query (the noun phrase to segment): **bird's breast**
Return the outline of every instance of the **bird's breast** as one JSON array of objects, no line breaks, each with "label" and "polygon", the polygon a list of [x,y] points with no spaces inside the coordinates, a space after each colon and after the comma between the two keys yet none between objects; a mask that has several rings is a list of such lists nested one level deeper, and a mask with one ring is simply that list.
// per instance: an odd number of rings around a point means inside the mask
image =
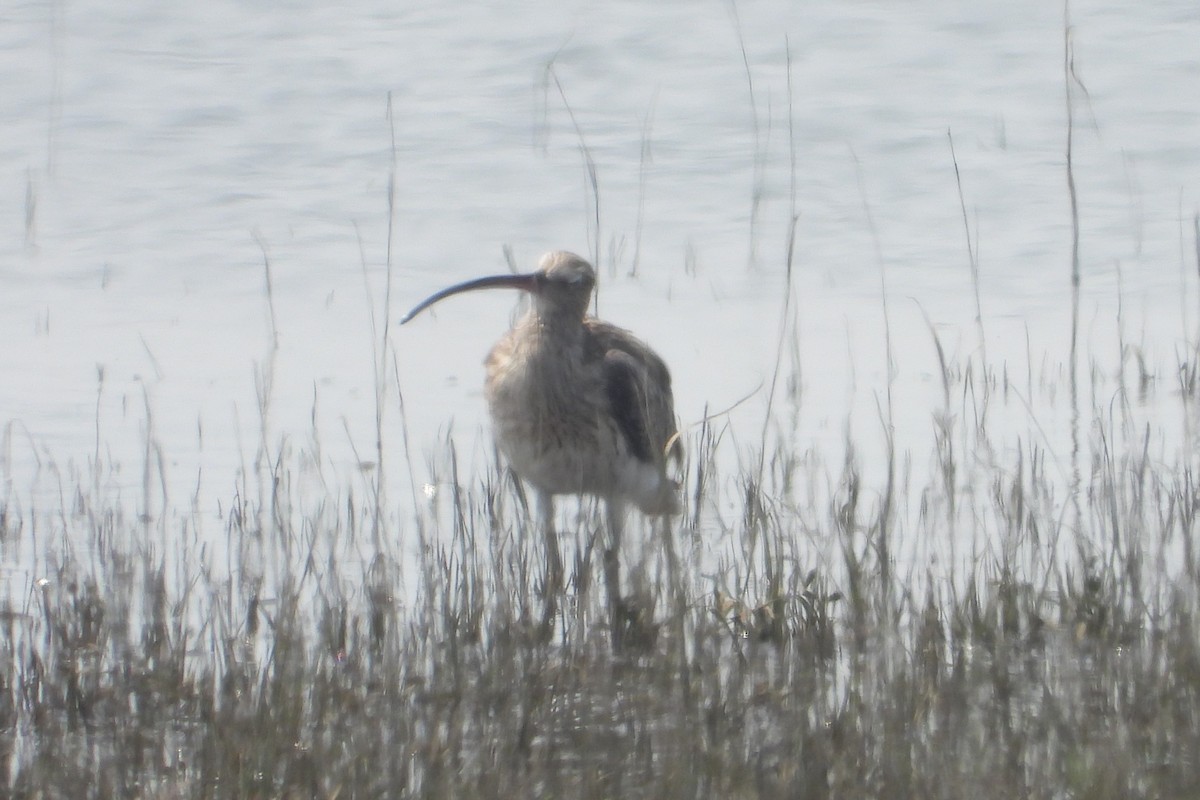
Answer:
[{"label": "bird's breast", "polygon": [[496,443],[518,475],[539,489],[553,494],[578,492],[604,494],[615,490],[615,474],[626,457],[622,443],[609,414],[602,387],[600,367],[586,362],[581,348],[553,347],[537,339],[535,335],[516,329],[498,343],[487,359],[486,392]]}]

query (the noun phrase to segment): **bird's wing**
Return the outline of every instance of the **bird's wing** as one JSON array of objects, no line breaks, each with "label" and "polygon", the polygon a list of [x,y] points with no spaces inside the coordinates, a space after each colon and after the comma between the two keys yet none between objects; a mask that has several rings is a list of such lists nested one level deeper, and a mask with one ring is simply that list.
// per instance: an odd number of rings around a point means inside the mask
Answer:
[{"label": "bird's wing", "polygon": [[641,367],[629,353],[620,350],[612,349],[606,352],[603,360],[604,384],[612,415],[624,437],[631,454],[640,461],[653,464],[658,462],[647,428],[647,407],[644,388],[644,378]]},{"label": "bird's wing", "polygon": [[590,318],[584,321],[597,355],[602,358],[605,390],[613,415],[633,455],[644,462],[662,466],[667,457],[682,458],[682,446],[677,436],[670,376],[665,363],[648,346],[624,329]]}]

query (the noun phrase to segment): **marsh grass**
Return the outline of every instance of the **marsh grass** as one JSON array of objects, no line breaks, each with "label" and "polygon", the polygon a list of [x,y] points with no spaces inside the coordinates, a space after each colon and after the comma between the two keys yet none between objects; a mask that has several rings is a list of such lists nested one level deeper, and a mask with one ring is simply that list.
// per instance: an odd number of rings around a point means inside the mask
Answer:
[{"label": "marsh grass", "polygon": [[[944,407],[933,411],[932,469],[914,514],[883,502],[889,487],[869,484],[851,447],[839,473],[778,443],[743,474],[721,475],[715,451],[728,443],[710,426],[693,433],[687,482],[691,510],[671,528],[671,552],[647,528],[624,552],[629,607],[624,652],[614,656],[595,536],[604,527],[592,504],[580,503],[562,532],[570,576],[551,637],[543,635],[543,558],[521,486],[500,470],[461,476],[451,446],[430,465],[444,491],[420,521],[376,505],[378,492],[342,490],[315,504],[296,498],[300,455],[281,451],[270,459],[269,488],[243,489],[223,513],[229,569],[211,551],[172,545],[190,539],[189,524],[126,515],[86,475],[70,504],[49,514],[6,501],[0,515],[5,550],[38,544],[38,582],[0,612],[0,786],[12,797],[905,797],[1186,798],[1200,794],[1200,660],[1195,540],[1200,484],[1186,455],[1167,461],[1122,403],[1096,408],[1079,519],[1035,432],[1012,448],[991,439],[968,403],[1001,405],[1005,378],[990,374],[974,396],[964,388],[985,372],[943,357]],[[881,563],[880,528],[886,524],[892,541],[954,541],[960,557]],[[381,549],[372,534],[379,524],[391,545]]]},{"label": "marsh grass", "polygon": [[[836,458],[792,441],[804,384],[791,284],[797,215],[790,46],[787,79],[791,187],[784,301],[761,427],[748,452],[718,414],[688,434],[685,513],[665,528],[634,522],[622,551],[625,603],[611,616],[601,558],[604,523],[593,502],[581,502],[558,516],[568,575],[560,597],[547,585],[545,557],[523,487],[496,462],[480,474],[463,474],[450,437],[417,478],[398,384],[403,458],[392,456],[382,434],[394,358],[388,334],[396,192],[394,129],[388,191],[388,268],[379,325],[364,258],[375,374],[375,437],[358,480],[342,485],[304,480],[323,449],[315,433],[307,451],[276,440],[269,426],[277,336],[268,249],[261,242],[272,345],[255,374],[260,426],[256,456],[230,497],[217,498],[222,535],[202,534],[202,497],[182,512],[171,505],[148,396],[141,495],[132,505],[112,491],[97,418],[95,456],[86,475],[37,461],[58,483],[59,507],[43,508],[13,491],[14,425],[7,425],[0,450],[0,553],[31,556],[31,584],[0,599],[0,795],[18,798],[515,798],[1192,798],[1200,796],[1200,601],[1194,420],[1200,377],[1200,345],[1180,352],[1171,398],[1162,398],[1141,349],[1127,342],[1119,311],[1117,375],[1078,370],[1078,214],[1071,189],[1073,229],[1071,361],[1058,375],[1070,394],[1070,454],[1060,453],[1030,406],[1039,392],[1052,404],[1061,387],[1028,357],[1023,380],[985,352],[978,258],[951,136],[950,147],[972,276],[979,355],[962,361],[951,356],[926,317],[942,388],[918,474],[894,437],[892,329],[885,325],[889,385],[877,404],[884,470],[866,468],[851,426]],[[759,223],[771,117],[762,120],[735,6],[731,7],[755,123],[749,267],[759,266]],[[542,94],[553,84],[569,116],[586,170],[593,263],[601,265],[599,171],[550,59]],[[637,230],[630,274],[637,274],[652,113],[643,124]],[[885,321],[889,313],[885,265],[860,170],[859,187],[878,259]],[[406,472],[413,490],[406,507],[392,506],[397,472]],[[1066,39],[1069,181],[1073,73]],[[696,274],[696,254],[688,243],[685,273]]]}]

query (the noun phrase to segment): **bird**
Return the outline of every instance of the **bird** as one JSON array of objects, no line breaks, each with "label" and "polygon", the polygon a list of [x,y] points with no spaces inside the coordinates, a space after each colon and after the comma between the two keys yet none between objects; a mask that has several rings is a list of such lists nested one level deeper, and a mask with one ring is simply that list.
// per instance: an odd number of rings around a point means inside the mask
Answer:
[{"label": "bird", "polygon": [[466,292],[504,288],[522,290],[533,298],[528,311],[496,342],[485,359],[485,393],[496,446],[516,475],[535,489],[547,554],[548,582],[560,590],[563,566],[553,525],[555,496],[572,494],[598,497],[606,502],[609,536],[604,565],[611,610],[621,605],[617,556],[627,507],[630,503],[650,517],[670,516],[681,512],[680,484],[668,474],[684,457],[675,415],[670,373],[662,358],[632,333],[587,313],[596,284],[595,270],[585,258],[565,250],[543,254],[534,272],[483,277],[450,286],[421,301],[399,321],[404,324],[443,299]]}]

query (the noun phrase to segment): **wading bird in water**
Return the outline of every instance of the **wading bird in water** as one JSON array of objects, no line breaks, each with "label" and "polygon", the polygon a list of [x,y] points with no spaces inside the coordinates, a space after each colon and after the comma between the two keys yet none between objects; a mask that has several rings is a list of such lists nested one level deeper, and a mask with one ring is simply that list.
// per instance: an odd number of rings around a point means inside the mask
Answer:
[{"label": "wading bird in water", "polygon": [[549,623],[556,612],[554,597],[561,588],[563,568],[554,525],[553,497],[562,494],[592,495],[607,501],[609,536],[604,562],[615,645],[621,636],[618,555],[626,503],[633,503],[646,515],[670,515],[680,512],[679,485],[667,475],[668,461],[683,457],[676,425],[669,371],[660,357],[631,333],[587,314],[595,282],[594,269],[583,257],[559,250],[543,255],[535,272],[478,278],[443,289],[417,305],[400,321],[404,324],[435,302],[462,292],[499,288],[520,289],[532,295],[532,307],[493,347],[486,358],[485,391],[497,446],[516,474],[536,490],[547,555]]}]

